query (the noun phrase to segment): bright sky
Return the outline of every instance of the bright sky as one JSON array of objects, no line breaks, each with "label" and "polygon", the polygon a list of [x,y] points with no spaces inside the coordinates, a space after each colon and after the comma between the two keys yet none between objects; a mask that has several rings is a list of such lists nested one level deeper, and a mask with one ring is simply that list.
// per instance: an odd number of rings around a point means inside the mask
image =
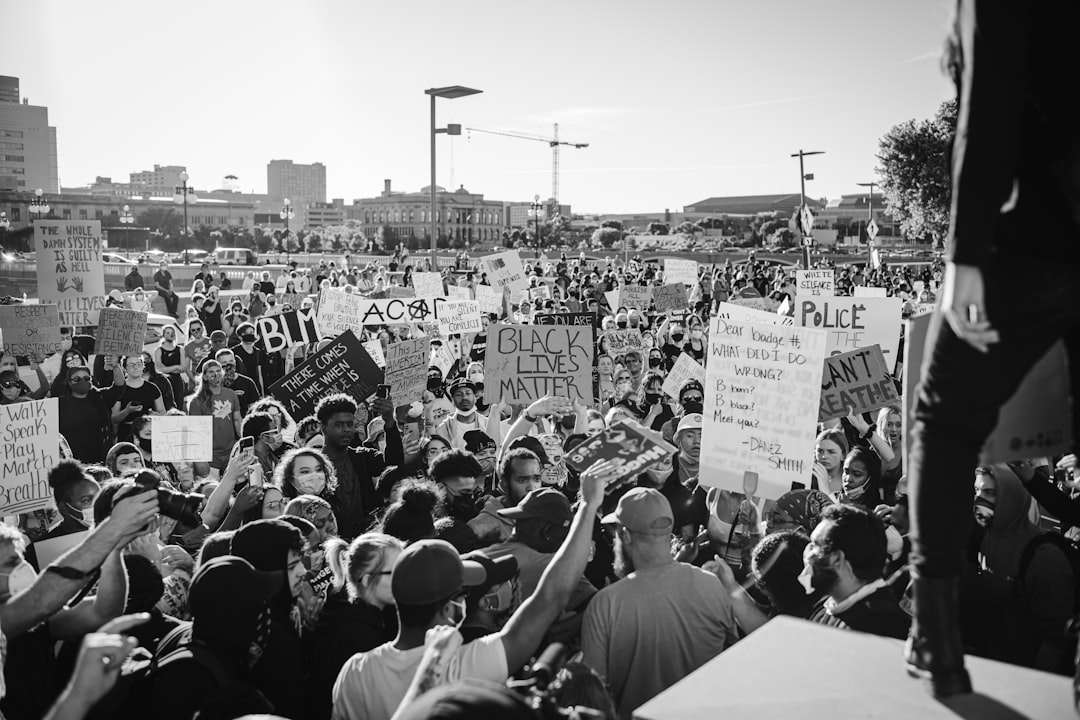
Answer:
[{"label": "bright sky", "polygon": [[[481,95],[438,103],[438,123],[548,135],[557,121],[562,139],[591,143],[588,149],[562,148],[561,199],[577,212],[673,212],[709,196],[798,192],[797,149],[827,151],[807,161],[808,196],[833,198],[860,190],[855,183],[874,180],[878,138],[892,126],[907,119],[929,117],[952,92],[937,63],[950,15],[950,0],[575,0],[527,4],[494,0],[358,2],[354,0],[148,3],[125,0],[4,2],[6,32],[0,73],[20,77],[22,96],[49,108],[50,123],[57,127],[60,180],[64,186],[84,186],[100,174],[120,181],[157,163],[186,165],[196,189],[219,188],[224,175],[237,174],[244,191],[266,192],[266,162],[277,157],[327,165],[328,196],[352,199],[377,195],[388,177],[398,190],[417,190],[429,182],[429,87],[460,84],[484,90]],[[462,186],[496,200],[518,201],[551,195],[551,152],[545,143],[476,134],[438,138],[438,185]]]}]

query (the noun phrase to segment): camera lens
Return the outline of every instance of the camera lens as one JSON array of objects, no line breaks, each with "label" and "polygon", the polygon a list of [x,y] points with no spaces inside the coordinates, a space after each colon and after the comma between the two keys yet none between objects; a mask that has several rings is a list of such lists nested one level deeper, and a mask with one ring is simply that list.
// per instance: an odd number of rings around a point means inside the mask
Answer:
[{"label": "camera lens", "polygon": [[204,497],[199,494],[187,494],[168,489],[159,488],[157,492],[160,513],[165,516],[174,519],[180,524],[191,527],[197,527],[203,522],[198,511]]}]

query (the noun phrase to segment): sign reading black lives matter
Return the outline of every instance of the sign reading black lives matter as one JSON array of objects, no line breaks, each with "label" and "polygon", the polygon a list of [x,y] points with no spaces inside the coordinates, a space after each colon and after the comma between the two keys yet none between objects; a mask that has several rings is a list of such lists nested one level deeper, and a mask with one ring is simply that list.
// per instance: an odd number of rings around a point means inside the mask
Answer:
[{"label": "sign reading black lives matter", "polygon": [[489,327],[485,361],[485,402],[493,403],[500,399],[511,404],[529,403],[547,396],[559,396],[591,405],[592,399],[593,330],[589,327],[556,325],[548,326],[494,324]]},{"label": "sign reading black lives matter", "polygon": [[383,383],[384,373],[365,351],[362,344],[351,331],[346,331],[290,373],[269,387],[270,393],[285,405],[293,417],[304,417],[313,413],[318,402],[328,395],[339,392],[347,394],[359,401],[365,400],[373,394],[378,384]]}]

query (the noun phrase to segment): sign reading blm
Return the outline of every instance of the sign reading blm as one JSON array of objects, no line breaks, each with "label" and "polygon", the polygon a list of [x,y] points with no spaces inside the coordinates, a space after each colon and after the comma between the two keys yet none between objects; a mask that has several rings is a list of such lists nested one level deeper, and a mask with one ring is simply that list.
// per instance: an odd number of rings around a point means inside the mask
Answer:
[{"label": "sign reading blm", "polygon": [[592,403],[593,332],[591,327],[557,325],[541,326],[496,324],[489,327],[485,363],[485,400],[491,404],[501,399],[510,404],[526,404],[550,395],[577,400],[587,405]]}]

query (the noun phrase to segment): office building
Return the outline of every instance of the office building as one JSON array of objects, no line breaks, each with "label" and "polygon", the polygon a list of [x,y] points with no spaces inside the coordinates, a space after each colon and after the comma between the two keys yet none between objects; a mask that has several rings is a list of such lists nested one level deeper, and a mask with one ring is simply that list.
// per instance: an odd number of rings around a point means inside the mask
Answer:
[{"label": "office building", "polygon": [[[374,237],[381,225],[391,229],[402,239],[415,238],[429,242],[431,225],[430,214],[430,188],[425,187],[416,192],[401,192],[391,190],[391,180],[384,180],[384,189],[380,196],[354,200],[353,205],[345,207],[348,218],[359,221],[366,237]],[[470,243],[490,243],[500,238],[505,226],[506,214],[503,202],[485,199],[482,194],[472,193],[462,187],[452,193],[436,185],[436,219],[437,235],[453,242]]]},{"label": "office building", "polygon": [[0,76],[0,102],[16,103],[20,103],[19,78],[10,76]]},{"label": "office building", "polygon": [[326,168],[322,163],[298,164],[290,160],[272,160],[267,166],[267,179],[268,195],[276,199],[290,199],[294,205],[306,205],[312,203],[326,203]]},{"label": "office building", "polygon": [[0,102],[0,190],[33,191],[39,188],[50,193],[59,192],[59,185],[56,137],[56,128],[49,125],[47,107],[31,105],[25,100],[20,102],[18,78],[5,76],[0,83],[2,98]]},{"label": "office building", "polygon": [[171,197],[175,192],[175,188],[181,185],[180,174],[187,171],[185,166],[163,166],[155,164],[152,170],[130,173],[129,176],[131,185],[140,190],[143,194],[160,197]]}]

